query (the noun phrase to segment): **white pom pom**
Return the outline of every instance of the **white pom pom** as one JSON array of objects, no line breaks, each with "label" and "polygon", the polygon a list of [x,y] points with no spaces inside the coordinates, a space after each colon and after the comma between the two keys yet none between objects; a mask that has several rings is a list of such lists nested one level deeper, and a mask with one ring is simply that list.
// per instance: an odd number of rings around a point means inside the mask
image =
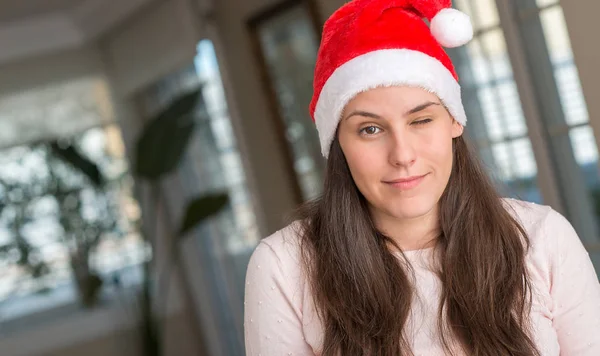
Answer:
[{"label": "white pom pom", "polygon": [[431,32],[436,39],[443,47],[452,48],[461,46],[469,42],[473,37],[473,28],[469,16],[462,12],[452,8],[445,8],[438,12],[431,22],[430,26]]}]

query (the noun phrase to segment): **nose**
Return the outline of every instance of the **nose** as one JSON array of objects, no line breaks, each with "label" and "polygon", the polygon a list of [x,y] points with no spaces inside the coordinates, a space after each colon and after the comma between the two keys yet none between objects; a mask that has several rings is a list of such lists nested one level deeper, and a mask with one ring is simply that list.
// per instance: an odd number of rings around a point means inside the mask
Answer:
[{"label": "nose", "polygon": [[413,143],[409,136],[401,133],[397,133],[391,137],[389,151],[389,162],[394,166],[400,167],[407,168],[413,165],[417,157],[415,148]]}]

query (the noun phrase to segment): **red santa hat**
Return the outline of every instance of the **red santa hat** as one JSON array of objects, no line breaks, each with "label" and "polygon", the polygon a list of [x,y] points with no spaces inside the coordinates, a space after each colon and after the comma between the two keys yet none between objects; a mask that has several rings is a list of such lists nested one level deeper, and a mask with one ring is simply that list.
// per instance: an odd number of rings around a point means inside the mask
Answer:
[{"label": "red santa hat", "polygon": [[[323,157],[327,157],[344,107],[358,93],[378,87],[405,85],[419,87],[436,94],[448,109],[453,118],[462,125],[466,125],[466,117],[461,99],[461,92],[456,72],[450,59],[442,47],[457,47],[465,44],[473,38],[473,28],[467,15],[451,7],[451,0],[353,0],[336,11],[325,24],[315,70],[313,98],[309,109],[318,129]],[[423,18],[430,22],[429,28]]]}]

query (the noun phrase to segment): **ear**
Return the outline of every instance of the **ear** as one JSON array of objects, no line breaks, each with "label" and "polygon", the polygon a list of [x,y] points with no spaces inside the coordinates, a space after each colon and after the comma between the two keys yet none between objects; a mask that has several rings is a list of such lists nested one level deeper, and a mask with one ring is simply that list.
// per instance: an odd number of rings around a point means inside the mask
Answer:
[{"label": "ear", "polygon": [[453,118],[452,127],[452,138],[456,138],[462,135],[464,131],[464,126],[459,123],[455,120]]}]

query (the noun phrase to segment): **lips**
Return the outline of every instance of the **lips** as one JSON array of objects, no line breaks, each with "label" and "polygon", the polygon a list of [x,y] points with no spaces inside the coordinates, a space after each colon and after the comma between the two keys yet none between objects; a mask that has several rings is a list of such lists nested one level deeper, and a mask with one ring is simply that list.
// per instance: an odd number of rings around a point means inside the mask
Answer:
[{"label": "lips", "polygon": [[409,190],[414,188],[418,186],[424,179],[427,175],[426,173],[425,175],[417,176],[405,177],[389,181],[384,181],[384,183],[396,188],[398,188],[402,190]]}]

